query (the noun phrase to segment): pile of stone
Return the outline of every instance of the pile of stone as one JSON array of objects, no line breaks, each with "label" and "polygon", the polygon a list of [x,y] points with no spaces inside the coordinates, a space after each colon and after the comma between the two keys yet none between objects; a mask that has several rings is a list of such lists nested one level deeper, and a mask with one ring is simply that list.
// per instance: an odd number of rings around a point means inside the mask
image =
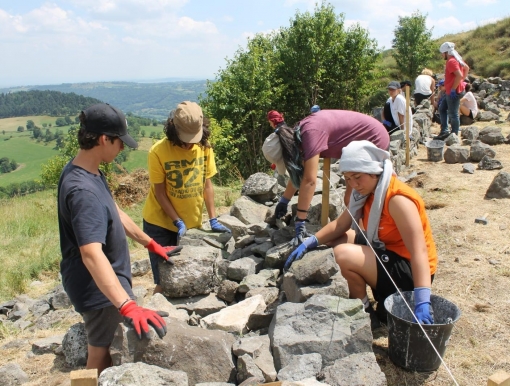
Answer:
[{"label": "pile of stone", "polygon": [[[510,111],[510,80],[505,80],[499,77],[477,78],[470,75],[467,77],[472,85],[471,91],[475,97],[480,110],[475,120],[487,122],[494,121],[496,123],[503,123],[501,110]],[[468,117],[464,116],[461,119],[461,125],[471,125],[474,121]],[[506,121],[510,121],[510,114],[508,114],[506,120]]]},{"label": "pile of stone", "polygon": [[[144,288],[135,288],[138,303],[151,309],[167,312],[168,333],[161,340],[152,328],[147,339],[138,340],[133,330],[123,324],[119,325],[110,350],[114,366],[101,373],[99,385],[239,385],[248,386],[279,380],[284,385],[386,385],[386,379],[379,367],[372,349],[372,335],[369,318],[358,299],[348,299],[348,287],[338,268],[331,248],[322,247],[308,253],[301,260],[294,262],[288,272],[283,273],[282,268],[291,251],[294,228],[288,214],[288,223],[273,220],[274,203],[283,188],[277,179],[258,172],[248,179],[243,188],[243,195],[233,205],[229,215],[219,216],[219,221],[231,229],[232,233],[214,233],[206,229],[191,229],[181,240],[182,252],[174,258],[174,266],[161,262],[159,268],[164,295],[158,294],[148,297]],[[74,368],[84,365],[87,355],[87,345],[83,323],[78,322],[63,336],[54,336],[32,343],[31,356],[47,352],[65,356],[67,363]],[[20,299],[1,305],[3,321],[12,325],[21,319],[28,323],[16,327],[33,329],[37,322],[34,312],[42,313],[33,305],[21,306]],[[331,176],[329,214],[335,219],[343,208],[344,187],[333,164]],[[310,211],[310,230],[318,228],[322,203],[321,189],[317,189]],[[47,296],[46,315],[55,316],[54,299],[66,296],[60,287],[54,294]],[[132,263],[133,275],[143,275],[150,271],[149,259]],[[20,370],[14,362],[0,370],[12,372]],[[295,214],[297,202],[295,198],[290,204],[291,212]],[[29,379],[17,373],[18,378]]]}]

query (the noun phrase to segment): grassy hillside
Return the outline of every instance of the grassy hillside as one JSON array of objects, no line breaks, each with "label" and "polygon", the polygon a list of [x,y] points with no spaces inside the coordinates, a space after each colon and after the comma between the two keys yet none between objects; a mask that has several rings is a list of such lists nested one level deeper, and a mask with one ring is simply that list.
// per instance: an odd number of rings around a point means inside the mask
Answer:
[{"label": "grassy hillside", "polygon": [[[437,55],[433,61],[427,66],[436,73],[440,74],[444,72],[444,61],[439,53],[439,46],[446,41],[454,42],[457,50],[470,67],[470,73],[484,77],[495,77],[510,78],[510,16],[500,21],[482,26],[470,31],[445,35],[435,40],[437,48]],[[401,80],[401,76],[396,66],[395,61],[391,55],[392,50],[388,50],[383,53],[381,67],[386,70],[388,78]]]}]

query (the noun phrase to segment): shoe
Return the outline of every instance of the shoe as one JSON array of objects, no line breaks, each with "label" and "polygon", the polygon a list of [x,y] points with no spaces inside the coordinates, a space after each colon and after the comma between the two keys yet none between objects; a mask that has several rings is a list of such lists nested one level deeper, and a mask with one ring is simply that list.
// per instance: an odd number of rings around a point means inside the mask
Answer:
[{"label": "shoe", "polygon": [[444,140],[451,134],[448,132],[444,132],[446,133],[441,133],[438,135],[434,137],[433,136],[433,140]]}]

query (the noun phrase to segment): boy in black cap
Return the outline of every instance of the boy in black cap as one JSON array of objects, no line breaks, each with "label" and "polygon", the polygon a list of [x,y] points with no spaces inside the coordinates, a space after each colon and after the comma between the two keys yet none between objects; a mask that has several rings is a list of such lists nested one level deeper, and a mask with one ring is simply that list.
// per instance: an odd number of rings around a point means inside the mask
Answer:
[{"label": "boy in black cap", "polygon": [[167,261],[173,262],[168,256],[179,251],[181,247],[163,247],[155,242],[136,225],[114,202],[105,178],[99,168],[101,162],[111,163],[126,144],[134,149],[139,145],[127,132],[127,123],[124,113],[112,106],[100,103],[92,106],[81,112],[78,136],[79,152],[64,168],[60,177],[58,189],[58,218],[62,257],[61,268],[63,286],[75,308],[83,316],[88,342],[88,353],[87,368],[97,368],[99,373],[111,364],[109,348],[118,324],[123,320],[133,327],[140,338],[149,332],[148,324],[152,326],[161,338],[166,334],[166,323],[157,312],[136,305],[131,287],[131,273],[129,252],[126,235],[138,242]]}]

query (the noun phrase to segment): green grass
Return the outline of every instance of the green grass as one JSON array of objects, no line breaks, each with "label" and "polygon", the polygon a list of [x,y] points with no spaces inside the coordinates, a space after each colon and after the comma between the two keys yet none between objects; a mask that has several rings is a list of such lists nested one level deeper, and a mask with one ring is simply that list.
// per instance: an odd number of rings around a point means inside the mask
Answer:
[{"label": "green grass", "polygon": [[35,193],[31,195],[0,201],[0,231],[2,235],[0,243],[0,290],[0,299],[5,300],[25,291],[27,285],[31,280],[35,280],[39,274],[46,271],[57,272],[59,267],[60,255],[55,190]]},{"label": "green grass", "polygon": [[20,165],[16,171],[4,174],[0,174],[0,186],[6,186],[12,183],[19,183],[35,179],[40,180],[41,166],[45,162],[50,158],[59,154],[58,151],[53,149],[54,142],[44,146],[44,142],[38,143],[33,140],[27,135],[14,135],[8,140],[3,140],[9,136],[0,136],[0,157],[7,157],[14,160]]},{"label": "green grass", "polygon": [[130,151],[128,160],[121,164],[128,172],[131,172],[136,169],[139,168],[147,169],[147,160],[148,152],[143,150]]},{"label": "green grass", "polygon": [[[10,134],[17,133],[17,129],[20,125],[25,127],[28,120],[34,121],[34,124],[44,130],[47,128],[43,128],[43,123],[52,124],[50,130],[54,131],[56,127],[55,124],[57,117],[47,116],[27,116],[23,117],[4,118],[0,119],[0,134],[4,130]],[[58,127],[66,132],[70,126],[66,126],[62,127]],[[25,130],[24,134],[28,133]]]}]

